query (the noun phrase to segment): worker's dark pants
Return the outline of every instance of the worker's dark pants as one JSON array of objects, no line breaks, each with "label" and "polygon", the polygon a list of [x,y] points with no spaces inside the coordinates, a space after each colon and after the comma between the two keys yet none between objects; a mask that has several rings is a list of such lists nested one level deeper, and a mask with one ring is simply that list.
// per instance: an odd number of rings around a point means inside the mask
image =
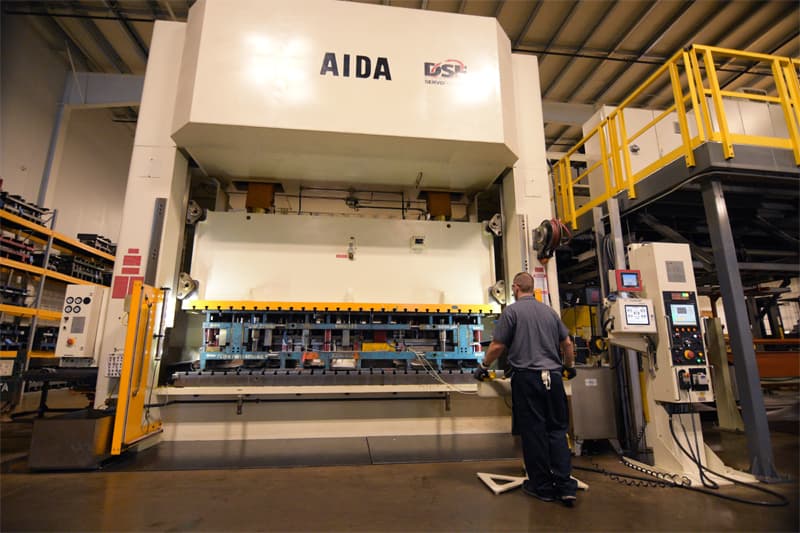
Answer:
[{"label": "worker's dark pants", "polygon": [[550,389],[548,390],[543,382],[540,371],[515,371],[511,379],[512,387],[514,433],[521,435],[525,467],[533,489],[541,494],[574,495],[578,484],[571,478],[571,459],[566,437],[568,426],[568,415],[567,400],[560,371],[550,372]]}]

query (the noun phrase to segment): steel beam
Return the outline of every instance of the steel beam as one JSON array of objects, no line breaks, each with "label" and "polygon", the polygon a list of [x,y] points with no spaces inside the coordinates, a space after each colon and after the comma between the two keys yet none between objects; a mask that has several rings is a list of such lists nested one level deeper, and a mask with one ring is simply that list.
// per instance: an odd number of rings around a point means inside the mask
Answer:
[{"label": "steel beam", "polygon": [[104,0],[105,5],[119,18],[119,21],[127,35],[133,43],[139,55],[144,62],[146,62],[149,52],[147,47],[143,40],[137,31],[120,10],[116,0]]},{"label": "steel beam", "polygon": [[[596,19],[592,26],[585,31],[585,35],[582,41],[576,48],[576,52],[580,52],[594,34],[594,33],[606,19],[609,14],[616,6],[621,5],[617,2],[611,2],[608,5],[602,15],[596,18]],[[573,64],[577,57],[572,57],[568,59],[567,64],[562,67],[556,75],[541,92],[542,98],[546,98],[552,88],[560,82]]]},{"label": "steel beam", "polygon": [[795,247],[796,250],[799,244],[800,246],[800,239],[779,228],[774,224],[762,216],[758,215],[753,218],[755,223],[774,234],[776,236],[786,241]]},{"label": "steel beam", "polygon": [[763,480],[777,480],[778,476],[775,469],[768,423],[760,383],[759,375],[740,275],[733,237],[720,178],[711,178],[704,181],[702,187],[702,196],[714,254],[728,329],[744,422],[751,473]]},{"label": "steel beam", "polygon": [[[563,17],[558,27],[550,39],[545,46],[543,54],[546,58],[547,53],[550,49],[553,44],[557,39],[560,35],[566,25],[571,19],[575,10],[579,4],[579,0],[573,1],[573,3],[565,17]],[[538,2],[537,6],[541,5],[545,2]],[[522,35],[521,33],[520,38],[521,40]]]},{"label": "steel beam", "polygon": [[[533,6],[528,18],[525,24],[522,29],[513,43],[513,48],[517,48],[522,41],[524,37],[530,29],[538,13],[544,2],[536,2]],[[496,15],[499,14],[499,10],[502,6],[502,3],[498,8]]]},{"label": "steel beam", "polygon": [[[656,30],[650,33],[653,37],[643,48],[634,61],[638,62],[653,49],[663,36],[669,32],[680,20],[682,16],[695,0],[687,0],[680,6],[678,15],[674,17],[670,17],[665,25],[663,25]],[[593,101],[600,101],[599,99],[607,93],[620,78],[620,76],[612,76],[611,81],[597,93],[596,93],[588,100]],[[656,70],[661,65],[655,65],[652,70]],[[626,96],[632,91],[627,91],[623,94]],[[639,85],[640,81],[637,81],[635,87]],[[661,4],[659,1],[655,4]]]},{"label": "steel beam", "polygon": [[605,228],[602,218],[603,212],[601,207],[596,207],[592,209],[594,229],[595,245],[596,249],[595,253],[597,261],[598,275],[600,281],[601,299],[608,295],[608,285],[606,273],[608,269],[605,263],[605,258],[603,252],[603,239],[605,235]]},{"label": "steel beam", "polygon": [[800,273],[800,264],[768,263],[744,262],[739,264],[739,271],[757,271],[783,273]]},{"label": "steel beam", "polygon": [[[594,106],[588,104],[570,103],[542,100],[543,119],[545,123],[573,124],[582,126],[595,112]],[[583,154],[574,154],[578,156]]]},{"label": "steel beam", "polygon": [[[626,427],[631,446],[636,446],[642,442],[638,439],[645,425],[641,386],[639,378],[639,356],[636,351],[629,349],[624,350],[618,349],[620,355],[624,353],[625,368],[627,372],[626,378],[629,393],[630,417],[630,427]],[[618,200],[611,197],[606,203],[614,246],[614,269],[625,269],[627,266]],[[640,453],[641,449],[630,449],[635,453]]]},{"label": "steel beam", "polygon": [[653,230],[671,241],[683,243],[689,245],[693,256],[697,258],[702,264],[704,270],[709,271],[713,270],[713,256],[705,252],[698,246],[682,235],[677,231],[662,223],[652,215],[644,213],[638,215],[638,219]]},{"label": "steel beam", "polygon": [[502,11],[505,4],[505,0],[499,0],[499,1],[495,9],[494,16],[496,18],[498,18]]},{"label": "steel beam", "polygon": [[125,74],[130,74],[131,70],[118,54],[112,45],[106,38],[93,20],[85,19],[80,19],[81,24],[106,57],[119,72]]},{"label": "steel beam", "polygon": [[109,74],[82,72],[78,72],[73,75],[67,77],[63,101],[64,105],[88,107],[125,107],[136,106],[140,105],[143,86],[144,76],[120,74]]}]

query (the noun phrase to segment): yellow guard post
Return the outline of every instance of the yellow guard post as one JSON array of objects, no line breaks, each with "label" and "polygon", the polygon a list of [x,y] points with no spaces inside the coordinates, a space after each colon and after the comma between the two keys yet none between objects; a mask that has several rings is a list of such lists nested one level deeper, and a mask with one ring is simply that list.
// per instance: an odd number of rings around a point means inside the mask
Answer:
[{"label": "yellow guard post", "polygon": [[158,312],[163,301],[163,291],[143,284],[140,280],[133,286],[119,389],[111,451],[112,455],[119,455],[125,447],[135,443],[161,430],[161,420],[154,421],[145,416],[145,405],[148,387],[148,377],[154,345],[154,333],[156,324],[159,318]]}]

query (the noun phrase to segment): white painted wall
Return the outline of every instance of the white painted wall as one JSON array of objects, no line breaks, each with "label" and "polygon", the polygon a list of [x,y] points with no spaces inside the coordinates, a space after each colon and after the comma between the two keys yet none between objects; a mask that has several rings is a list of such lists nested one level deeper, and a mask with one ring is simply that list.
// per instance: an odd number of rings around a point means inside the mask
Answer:
[{"label": "white painted wall", "polygon": [[3,189],[33,201],[37,198],[58,103],[62,94],[68,66],[57,52],[50,49],[38,35],[25,17],[4,15],[0,17],[1,26],[0,37],[0,177],[3,181]]},{"label": "white painted wall", "polygon": [[99,233],[117,242],[119,236],[129,167],[133,145],[133,132],[127,124],[113,122],[111,112],[105,109],[73,109],[69,113],[62,150],[50,183],[51,188],[47,207],[58,209],[55,230],[73,237],[80,233]]},{"label": "white painted wall", "polygon": [[[3,180],[3,189],[33,202],[37,201],[51,136],[69,67],[61,52],[50,47],[24,16],[2,16],[2,52],[0,66],[0,176]],[[45,207],[57,209],[56,230],[72,237],[79,233],[99,233],[116,241],[119,234],[122,208],[133,141],[133,133],[128,125],[113,122],[111,113],[105,109],[75,109],[65,112],[62,122],[60,143],[54,159]]]}]

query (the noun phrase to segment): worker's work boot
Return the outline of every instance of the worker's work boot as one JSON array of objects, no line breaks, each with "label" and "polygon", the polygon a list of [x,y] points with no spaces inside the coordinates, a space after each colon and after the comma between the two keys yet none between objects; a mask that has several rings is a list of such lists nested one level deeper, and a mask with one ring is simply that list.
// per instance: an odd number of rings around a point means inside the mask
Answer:
[{"label": "worker's work boot", "polygon": [[551,502],[555,500],[555,494],[551,491],[539,491],[535,490],[530,482],[526,480],[523,484],[522,487],[523,492],[528,495],[538,499],[545,502]]}]

